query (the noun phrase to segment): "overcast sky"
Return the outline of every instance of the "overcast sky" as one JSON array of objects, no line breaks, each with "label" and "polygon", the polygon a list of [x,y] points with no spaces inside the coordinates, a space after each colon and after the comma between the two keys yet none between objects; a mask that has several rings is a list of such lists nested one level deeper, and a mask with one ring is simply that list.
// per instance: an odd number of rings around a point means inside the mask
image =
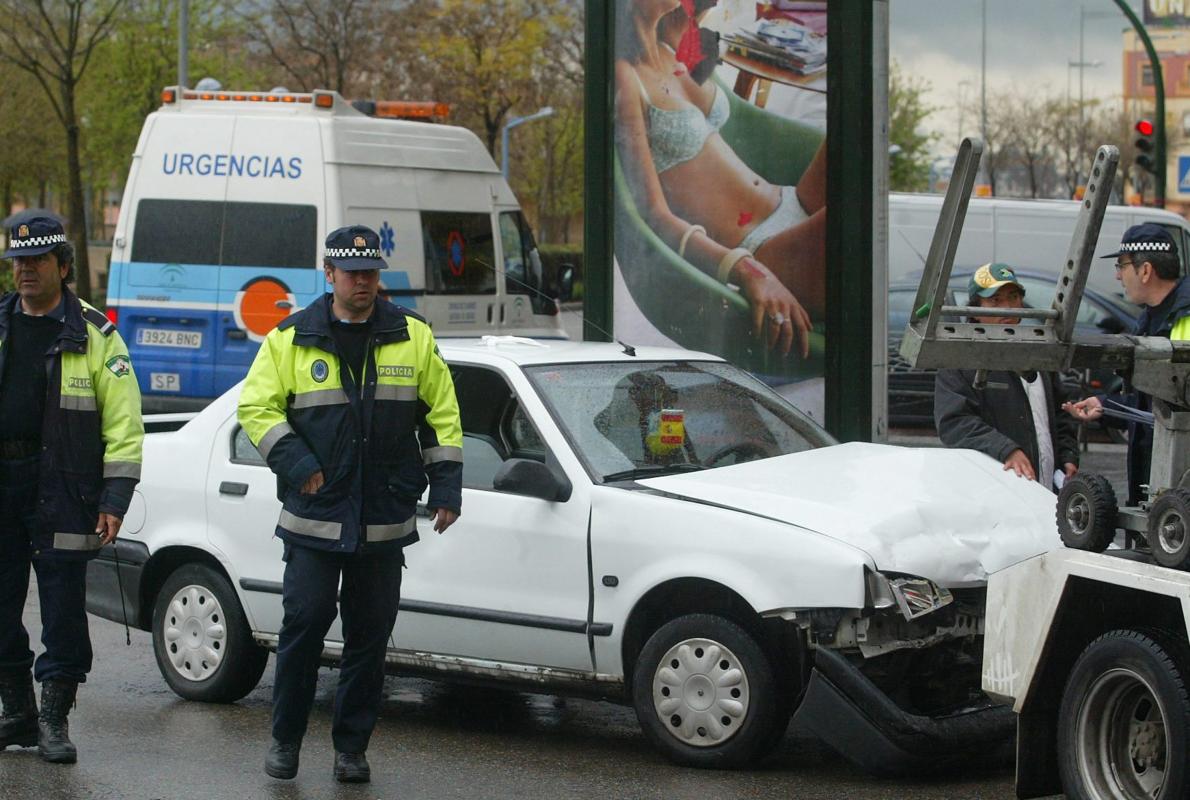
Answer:
[{"label": "overcast sky", "polygon": [[[1079,60],[1080,7],[1084,10],[1083,61],[1102,61],[1100,66],[1083,68],[1085,98],[1118,98],[1122,93],[1122,33],[1130,24],[1111,0],[987,0],[987,89],[989,93],[1015,88],[1044,95],[1066,95],[1068,74],[1071,96],[1078,97],[1079,70],[1066,65]],[[981,0],[889,0],[890,22],[890,56],[907,72],[925,79],[931,84],[930,105],[941,107],[929,121],[930,127],[942,133],[947,140],[958,140],[960,119],[955,109],[958,94],[978,100],[980,90]],[[978,131],[978,119],[963,119],[965,134]],[[1128,0],[1142,20],[1141,0]]]}]

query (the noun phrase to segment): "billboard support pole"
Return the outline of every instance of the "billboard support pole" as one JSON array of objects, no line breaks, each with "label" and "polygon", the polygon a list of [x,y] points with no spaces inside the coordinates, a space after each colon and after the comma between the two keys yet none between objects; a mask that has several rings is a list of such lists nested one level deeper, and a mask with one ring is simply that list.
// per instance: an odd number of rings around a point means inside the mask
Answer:
[{"label": "billboard support pole", "polygon": [[887,215],[887,192],[880,192],[876,177],[887,172],[887,92],[882,88],[879,94],[886,110],[877,116],[876,76],[887,72],[887,38],[887,26],[876,25],[877,15],[887,15],[886,0],[832,3],[828,15],[827,204],[826,263],[825,427],[841,441],[869,441],[883,437],[882,398],[875,397],[884,380],[876,373],[887,369],[887,344],[876,345],[877,336],[885,336],[887,292],[881,298],[874,290],[876,277],[886,287],[888,269],[878,270],[876,245],[886,245],[882,229]]},{"label": "billboard support pole", "polygon": [[612,207],[612,129],[614,84],[612,50],[608,43],[614,41],[614,3],[607,0],[586,0],[585,55],[585,139],[583,300],[584,314],[583,340],[610,341],[604,331],[611,331],[613,326],[612,281],[613,226]]}]

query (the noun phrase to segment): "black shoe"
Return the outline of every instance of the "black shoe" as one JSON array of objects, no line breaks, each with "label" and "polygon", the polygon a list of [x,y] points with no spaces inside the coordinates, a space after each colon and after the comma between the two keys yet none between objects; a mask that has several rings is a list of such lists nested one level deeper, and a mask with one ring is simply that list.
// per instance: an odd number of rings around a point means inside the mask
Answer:
[{"label": "black shoe", "polygon": [[370,767],[364,753],[346,753],[336,752],[334,767],[334,777],[338,782],[353,783],[365,783],[370,782]]},{"label": "black shoe", "polygon": [[37,744],[38,736],[37,709],[31,674],[27,671],[12,673],[0,673],[0,700],[3,706],[3,711],[0,715],[0,751],[10,746],[31,747]]},{"label": "black shoe", "polygon": [[286,780],[292,779],[296,776],[299,765],[300,741],[292,743],[283,743],[273,739],[267,754],[265,762],[265,772],[271,777]]},{"label": "black shoe", "polygon": [[74,704],[78,683],[55,680],[47,680],[42,683],[41,708],[38,720],[39,735],[37,743],[42,760],[53,763],[74,763],[78,760],[76,746],[69,740],[68,714]]}]

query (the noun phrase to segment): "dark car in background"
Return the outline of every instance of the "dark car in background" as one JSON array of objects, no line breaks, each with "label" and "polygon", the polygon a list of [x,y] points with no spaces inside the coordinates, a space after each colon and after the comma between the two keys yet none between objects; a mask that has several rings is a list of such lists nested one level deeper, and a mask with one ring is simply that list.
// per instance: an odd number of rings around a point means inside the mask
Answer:
[{"label": "dark car in background", "polygon": [[[888,398],[889,428],[933,428],[933,393],[935,369],[914,370],[899,352],[900,342],[910,318],[921,274],[907,281],[900,281],[890,285],[888,313]],[[1084,293],[1075,324],[1075,335],[1121,333],[1130,331],[1141,309],[1120,296],[1088,288]],[[1025,290],[1026,306],[1047,308],[1052,304],[1056,283],[1056,275],[1022,267],[1014,271]],[[1078,383],[1088,392],[1112,391],[1122,385],[1122,379],[1109,370],[1091,370],[1070,374],[1070,380]],[[956,267],[952,272],[946,304],[966,304],[968,282],[976,267]]]}]

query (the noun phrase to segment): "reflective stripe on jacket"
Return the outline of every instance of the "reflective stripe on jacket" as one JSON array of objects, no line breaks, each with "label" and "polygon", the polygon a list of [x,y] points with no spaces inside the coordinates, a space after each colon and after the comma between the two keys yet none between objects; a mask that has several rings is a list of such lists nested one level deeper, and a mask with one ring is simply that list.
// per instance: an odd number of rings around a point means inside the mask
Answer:
[{"label": "reflective stripe on jacket", "polygon": [[[417,500],[429,484],[428,507],[461,510],[462,430],[450,371],[437,349],[430,327],[420,318],[382,299],[377,302],[372,318],[371,342],[360,392],[343,372],[331,328],[331,295],[325,295],[304,310],[292,315],[266,337],[243,384],[238,411],[239,422],[277,476],[278,497],[284,504],[275,533],[291,543],[329,551],[388,550],[417,542],[415,515]],[[300,493],[304,481],[321,469],[325,485],[315,494]]]},{"label": "reflective stripe on jacket", "polygon": [[[48,380],[38,478],[38,524],[33,543],[35,555],[79,559],[93,558],[100,546],[95,530],[99,510],[124,517],[140,474],[144,431],[141,414],[141,397],[126,345],[113,325],[101,312],[79,300],[71,291],[64,289],[65,318],[62,332],[46,355]],[[4,364],[12,314],[17,313],[18,294],[12,293],[0,298],[0,380],[4,375]]]}]

